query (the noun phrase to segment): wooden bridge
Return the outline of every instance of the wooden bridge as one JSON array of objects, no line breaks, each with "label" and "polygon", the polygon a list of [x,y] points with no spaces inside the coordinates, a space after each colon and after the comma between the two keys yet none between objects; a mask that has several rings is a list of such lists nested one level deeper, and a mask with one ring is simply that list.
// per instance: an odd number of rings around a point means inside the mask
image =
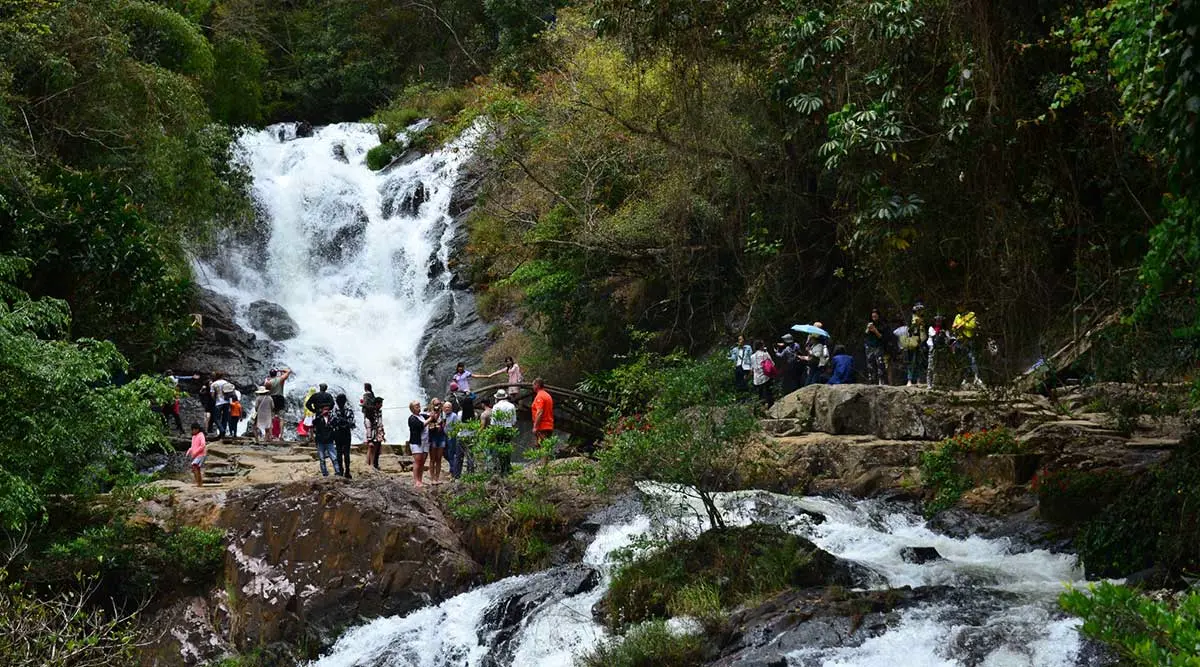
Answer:
[{"label": "wooden bridge", "polygon": [[[556,430],[562,431],[589,441],[599,440],[604,434],[604,428],[614,404],[603,398],[569,389],[546,384],[545,388],[554,400],[554,417]],[[507,391],[514,387],[520,390],[518,397],[509,396],[509,400],[517,406],[519,420],[530,421],[532,417],[531,406],[534,392],[532,383],[500,383],[472,389],[477,396],[476,403],[481,399],[494,397],[495,392],[502,389]]]}]

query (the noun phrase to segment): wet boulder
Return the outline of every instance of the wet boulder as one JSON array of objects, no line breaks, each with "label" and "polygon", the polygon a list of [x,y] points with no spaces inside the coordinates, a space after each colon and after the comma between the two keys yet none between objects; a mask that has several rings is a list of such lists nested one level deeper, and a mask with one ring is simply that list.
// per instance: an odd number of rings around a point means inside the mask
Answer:
[{"label": "wet boulder", "polygon": [[267,334],[272,339],[278,341],[288,340],[296,337],[300,331],[298,325],[283,306],[266,300],[258,300],[249,305],[249,320],[251,325]]},{"label": "wet boulder", "polygon": [[[230,299],[208,289],[200,288],[192,302],[193,326],[196,332],[184,351],[166,365],[179,375],[207,374],[215,370],[223,371],[240,389],[252,388],[266,373],[276,349],[276,345],[245,330],[236,323],[234,305]],[[199,390],[199,382],[189,380],[181,384],[184,391],[193,392]],[[187,421],[196,415],[184,415]]]},{"label": "wet boulder", "polygon": [[900,556],[904,562],[912,564],[924,564],[944,559],[935,547],[903,547],[900,552]]}]

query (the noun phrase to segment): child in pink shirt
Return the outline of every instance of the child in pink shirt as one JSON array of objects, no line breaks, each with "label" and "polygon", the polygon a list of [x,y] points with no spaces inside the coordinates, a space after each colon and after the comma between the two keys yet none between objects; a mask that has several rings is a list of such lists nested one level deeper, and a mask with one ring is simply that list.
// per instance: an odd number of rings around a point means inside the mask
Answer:
[{"label": "child in pink shirt", "polygon": [[206,457],[206,442],[205,435],[199,423],[194,423],[191,425],[192,435],[192,443],[187,453],[187,457],[191,460],[191,467],[194,475],[196,486],[201,487],[203,483],[202,467]]}]

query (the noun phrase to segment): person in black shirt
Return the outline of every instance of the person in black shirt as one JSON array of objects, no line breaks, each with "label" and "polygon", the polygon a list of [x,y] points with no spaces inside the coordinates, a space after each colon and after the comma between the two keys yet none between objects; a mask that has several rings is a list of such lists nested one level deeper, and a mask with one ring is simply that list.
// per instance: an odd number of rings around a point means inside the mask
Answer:
[{"label": "person in black shirt", "polygon": [[345,394],[340,394],[335,398],[336,406],[332,412],[332,422],[336,456],[335,463],[341,466],[340,474],[350,480],[350,451],[352,430],[355,426],[354,413],[351,407],[347,405],[348,400]]},{"label": "person in black shirt", "polygon": [[333,397],[327,390],[327,384],[321,383],[319,386],[319,391],[313,394],[307,401],[304,407],[316,415],[321,413],[322,408],[327,407],[333,409],[335,402]]},{"label": "person in black shirt", "polygon": [[334,428],[332,411],[329,406],[322,406],[320,412],[314,417],[312,431],[317,448],[322,476],[329,476],[325,461],[326,456],[332,460],[335,473],[341,475],[340,465],[336,457]]}]

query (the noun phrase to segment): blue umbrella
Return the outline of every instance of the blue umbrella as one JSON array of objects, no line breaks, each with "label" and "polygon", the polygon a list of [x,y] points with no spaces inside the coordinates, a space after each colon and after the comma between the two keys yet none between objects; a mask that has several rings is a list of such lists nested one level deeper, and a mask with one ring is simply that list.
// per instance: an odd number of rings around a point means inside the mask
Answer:
[{"label": "blue umbrella", "polygon": [[791,327],[792,331],[800,333],[812,334],[829,338],[830,334],[821,328],[807,324],[796,324]]}]

